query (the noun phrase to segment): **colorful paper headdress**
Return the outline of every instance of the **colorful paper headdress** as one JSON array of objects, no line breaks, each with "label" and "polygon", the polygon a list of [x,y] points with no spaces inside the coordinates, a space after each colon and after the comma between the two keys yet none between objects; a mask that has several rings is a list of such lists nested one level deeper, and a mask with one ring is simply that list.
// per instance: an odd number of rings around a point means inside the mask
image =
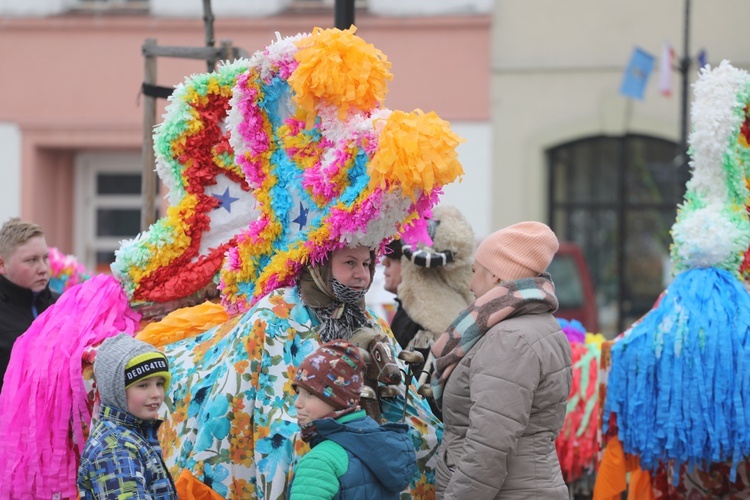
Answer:
[{"label": "colorful paper headdress", "polygon": [[75,256],[62,253],[57,247],[49,247],[49,253],[50,275],[49,288],[54,292],[60,294],[72,287],[90,278],[91,277],[84,265],[79,262]]},{"label": "colorful paper headdress", "polygon": [[[169,213],[146,233],[124,245],[113,268],[134,300],[162,301],[185,296],[209,282],[226,250],[220,285],[225,306],[231,314],[243,311],[261,297],[279,287],[293,283],[305,264],[321,261],[333,250],[346,246],[364,245],[376,249],[415,220],[427,214],[440,195],[442,186],[463,174],[455,149],[461,140],[435,113],[391,111],[383,107],[390,64],[381,52],[355,35],[352,30],[321,30],[279,39],[247,60],[230,64],[211,74],[194,76],[178,89],[155,136],[160,175],[171,189]],[[238,217],[219,230],[217,214],[230,209]],[[206,244],[207,234],[221,234],[216,248]]]},{"label": "colorful paper headdress", "polygon": [[292,283],[306,263],[322,261],[330,251],[347,246],[364,245],[375,249],[435,204],[443,186],[463,174],[455,149],[460,140],[450,129],[448,124],[433,113],[391,111],[382,107],[390,65],[382,53],[353,34],[354,29],[344,31],[315,29],[313,34],[281,39],[251,58],[249,71],[240,76],[232,98],[229,119],[232,146],[257,199],[261,215],[238,238],[238,245],[229,251],[221,282],[224,304],[230,312],[240,312],[273,289]]},{"label": "colorful paper headdress", "polygon": [[169,302],[185,298],[211,285],[217,277],[226,251],[233,245],[236,234],[257,216],[254,198],[241,170],[235,162],[226,123],[230,97],[238,76],[248,68],[247,60],[240,60],[221,67],[213,73],[194,75],[177,87],[170,98],[163,121],[155,130],[154,139],[158,175],[169,191],[167,214],[135,239],[123,242],[112,268],[132,304]]},{"label": "colorful paper headdress", "polygon": [[750,220],[747,215],[750,196],[748,188],[750,161],[750,75],[745,71],[738,69],[724,61],[712,71],[704,70],[694,88],[695,100],[691,111],[694,129],[690,135],[692,176],[687,185],[685,201],[678,211],[677,220],[672,229],[673,243],[671,254],[675,273],[694,268],[716,267],[729,271],[739,278],[750,277],[750,262],[747,251],[750,244]]}]

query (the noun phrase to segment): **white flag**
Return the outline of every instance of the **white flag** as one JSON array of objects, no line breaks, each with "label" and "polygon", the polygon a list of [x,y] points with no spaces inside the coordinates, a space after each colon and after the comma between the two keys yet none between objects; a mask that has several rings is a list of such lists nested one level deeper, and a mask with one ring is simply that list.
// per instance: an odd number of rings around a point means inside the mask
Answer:
[{"label": "white flag", "polygon": [[675,55],[674,50],[668,42],[664,42],[661,53],[659,71],[659,90],[662,95],[667,96],[671,96],[673,91],[673,67]]}]

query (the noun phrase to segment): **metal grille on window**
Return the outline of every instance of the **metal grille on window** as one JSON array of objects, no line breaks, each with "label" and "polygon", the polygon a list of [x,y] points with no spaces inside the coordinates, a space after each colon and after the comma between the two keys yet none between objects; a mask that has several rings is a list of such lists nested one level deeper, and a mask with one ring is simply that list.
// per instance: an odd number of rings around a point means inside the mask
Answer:
[{"label": "metal grille on window", "polygon": [[675,163],[677,144],[648,136],[627,135],[622,137],[590,137],[560,145],[548,150],[549,170],[549,221],[560,239],[578,244],[583,250],[595,284],[602,332],[611,337],[647,312],[671,278],[669,257],[670,229],[675,219],[676,206],[684,194],[684,167]]}]

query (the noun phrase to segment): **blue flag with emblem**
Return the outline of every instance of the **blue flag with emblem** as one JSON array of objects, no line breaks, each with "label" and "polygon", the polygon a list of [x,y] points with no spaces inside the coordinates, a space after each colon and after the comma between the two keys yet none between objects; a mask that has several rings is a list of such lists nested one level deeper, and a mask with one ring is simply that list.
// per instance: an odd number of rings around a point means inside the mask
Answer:
[{"label": "blue flag with emblem", "polygon": [[646,85],[654,64],[654,56],[637,47],[635,47],[631,56],[630,61],[625,71],[620,89],[620,93],[627,97],[642,100]]}]

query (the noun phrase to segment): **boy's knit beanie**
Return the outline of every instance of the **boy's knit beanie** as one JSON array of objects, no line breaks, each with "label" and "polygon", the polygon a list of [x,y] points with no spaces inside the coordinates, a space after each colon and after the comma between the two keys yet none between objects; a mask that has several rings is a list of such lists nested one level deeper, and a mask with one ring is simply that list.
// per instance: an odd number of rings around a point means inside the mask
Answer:
[{"label": "boy's knit beanie", "polygon": [[335,340],[322,345],[314,352],[305,358],[297,369],[293,383],[293,387],[301,386],[311,393],[329,404],[336,410],[341,410],[358,405],[364,377],[365,364],[357,347],[343,340]]},{"label": "boy's knit beanie", "polygon": [[528,221],[515,224],[495,232],[483,240],[475,253],[475,261],[487,269],[497,278],[503,281],[509,281],[538,276],[546,270],[559,247],[557,238],[553,231],[545,224],[533,221]]},{"label": "boy's knit beanie", "polygon": [[165,391],[171,382],[171,376],[166,356],[151,345],[124,334],[119,334],[105,340],[98,349],[93,368],[97,387],[102,403],[127,411],[126,389],[141,380],[157,376],[165,377]]}]

